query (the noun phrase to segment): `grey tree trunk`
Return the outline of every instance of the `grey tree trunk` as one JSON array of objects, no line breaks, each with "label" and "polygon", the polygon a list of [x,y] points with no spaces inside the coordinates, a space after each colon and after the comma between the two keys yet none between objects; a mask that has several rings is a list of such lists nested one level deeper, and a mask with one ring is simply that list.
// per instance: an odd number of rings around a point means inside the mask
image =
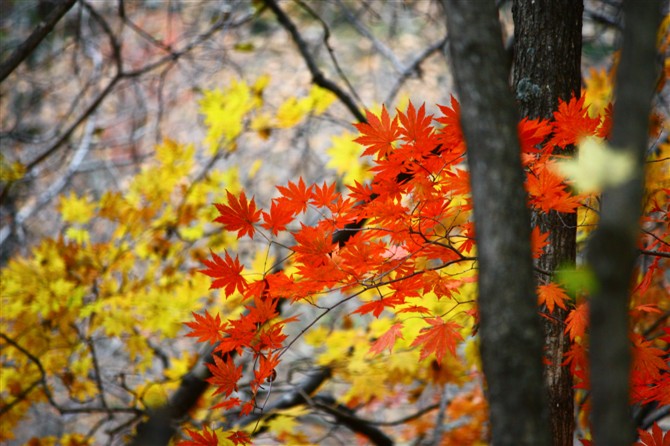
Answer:
[{"label": "grey tree trunk", "polygon": [[621,58],[616,79],[614,112],[611,145],[615,150],[630,153],[636,161],[635,173],[629,181],[603,191],[599,225],[588,245],[587,258],[597,278],[598,290],[590,299],[590,351],[593,437],[596,446],[626,446],[633,443],[635,434],[629,401],[629,387],[631,356],[628,334],[628,308],[632,274],[638,254],[637,244],[644,186],[644,160],[648,143],[649,118],[658,72],[656,57],[656,34],[662,17],[660,0],[628,1],[624,2],[624,31]]},{"label": "grey tree trunk", "polygon": [[[581,88],[582,0],[548,0],[539,2],[532,0],[513,0],[514,38],[513,86],[521,114],[533,118],[550,119],[557,108],[558,99],[569,100],[573,95],[579,96]],[[545,334],[545,355],[549,363],[545,368],[545,377],[548,393],[552,434],[552,443],[556,446],[572,446],[574,439],[574,395],[572,378],[568,369],[562,366],[563,358],[570,345],[569,340],[564,332],[565,310],[556,307],[551,318],[544,318],[543,323]],[[540,269],[552,273],[561,265],[574,265],[576,252],[576,213],[568,214],[553,211],[549,214],[533,213],[532,222],[544,232],[550,231],[549,245],[537,264]],[[567,146],[567,154],[575,149]],[[539,277],[544,282],[551,277]]]},{"label": "grey tree trunk", "polygon": [[461,121],[468,148],[468,161],[471,179],[479,263],[479,302],[482,364],[488,387],[492,441],[493,445],[549,445],[550,436],[542,368],[542,329],[537,311],[530,246],[530,216],[527,207],[517,130],[518,116],[509,85],[508,65],[503,46],[497,8],[493,1],[443,0],[447,15],[452,70],[461,104]]}]

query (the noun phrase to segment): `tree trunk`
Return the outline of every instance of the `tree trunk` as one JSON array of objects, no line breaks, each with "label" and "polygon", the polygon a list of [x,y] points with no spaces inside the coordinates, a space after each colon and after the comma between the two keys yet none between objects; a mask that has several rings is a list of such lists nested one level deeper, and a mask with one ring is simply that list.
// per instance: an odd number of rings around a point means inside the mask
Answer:
[{"label": "tree trunk", "polygon": [[492,445],[549,445],[549,427],[542,373],[542,330],[537,311],[530,242],[530,217],[527,207],[517,130],[518,116],[509,85],[508,65],[502,42],[498,12],[493,1],[445,0],[451,57],[451,66],[461,104],[461,121],[468,148],[468,162],[470,170],[479,264],[479,309],[482,364],[487,383],[491,425]]},{"label": "tree trunk", "polygon": [[[550,119],[557,107],[558,99],[569,100],[571,96],[580,94],[581,80],[581,67],[582,17],[583,5],[581,0],[549,0],[540,2],[532,0],[514,0],[513,13],[515,27],[514,36],[514,53],[513,86],[522,116]],[[574,395],[572,378],[567,368],[561,365],[570,344],[564,332],[564,321],[567,315],[566,311],[556,307],[551,318],[544,318],[543,322],[545,334],[545,356],[549,360],[544,372],[548,392],[553,445],[558,446],[572,446],[574,439]],[[576,252],[576,213],[568,214],[553,211],[549,214],[536,213],[532,216],[533,224],[550,233],[549,244],[544,255],[538,260],[538,268],[551,273],[559,266],[574,265]],[[545,282],[550,277],[541,277]],[[567,147],[568,154],[573,147]]]},{"label": "tree trunk", "polygon": [[661,0],[637,2],[628,0],[624,4],[624,31],[621,57],[616,80],[613,125],[611,144],[614,150],[629,153],[636,161],[634,177],[624,183],[603,191],[599,225],[588,245],[587,258],[597,278],[598,288],[590,300],[590,351],[593,436],[595,445],[624,446],[632,444],[635,438],[629,399],[629,385],[631,356],[628,332],[628,309],[632,275],[638,254],[637,244],[644,186],[644,160],[648,143],[649,117],[658,71],[656,60],[656,32],[661,21]]}]

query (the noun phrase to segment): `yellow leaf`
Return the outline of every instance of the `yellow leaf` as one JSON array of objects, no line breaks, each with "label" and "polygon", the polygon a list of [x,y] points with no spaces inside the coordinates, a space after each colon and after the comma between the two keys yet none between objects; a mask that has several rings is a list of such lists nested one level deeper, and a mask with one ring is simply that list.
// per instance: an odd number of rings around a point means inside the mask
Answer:
[{"label": "yellow leaf", "polygon": [[9,182],[16,181],[22,178],[25,174],[25,166],[21,162],[17,161],[10,163],[4,155],[0,154],[0,181],[5,182]]},{"label": "yellow leaf", "polygon": [[594,138],[586,138],[580,143],[576,158],[557,162],[557,167],[560,173],[568,178],[576,189],[583,193],[597,193],[608,187],[619,185],[630,179],[634,173],[636,163],[633,155],[627,151],[614,150],[601,140]]},{"label": "yellow leaf", "polygon": [[297,425],[295,418],[291,416],[282,415],[280,414],[270,420],[266,422],[268,429],[276,435],[280,435],[286,433],[293,433]]},{"label": "yellow leaf", "polygon": [[294,126],[301,122],[309,110],[309,102],[304,100],[299,100],[294,97],[288,97],[278,108],[276,116],[277,122],[277,126],[280,128],[289,128]]},{"label": "yellow leaf", "polygon": [[89,232],[85,229],[81,228],[69,227],[65,232],[65,237],[70,240],[74,241],[77,245],[83,245],[87,244],[90,240],[90,236]]},{"label": "yellow leaf", "polygon": [[84,224],[89,222],[93,216],[95,211],[95,203],[94,205],[88,197],[78,197],[72,192],[66,197],[61,195],[59,206],[61,216],[64,222],[69,223],[73,223]]},{"label": "yellow leaf", "polygon": [[354,142],[355,134],[346,131],[343,135],[332,137],[332,146],[326,151],[330,158],[326,167],[333,168],[339,175],[343,175],[343,182],[347,184],[354,184],[354,181],[363,182],[371,177],[366,165],[362,163],[360,157],[364,147]]},{"label": "yellow leaf", "polygon": [[311,89],[309,94],[309,98],[311,102],[311,109],[313,109],[315,115],[320,115],[327,110],[330,105],[335,101],[335,95],[330,91],[315,85],[313,85]]}]

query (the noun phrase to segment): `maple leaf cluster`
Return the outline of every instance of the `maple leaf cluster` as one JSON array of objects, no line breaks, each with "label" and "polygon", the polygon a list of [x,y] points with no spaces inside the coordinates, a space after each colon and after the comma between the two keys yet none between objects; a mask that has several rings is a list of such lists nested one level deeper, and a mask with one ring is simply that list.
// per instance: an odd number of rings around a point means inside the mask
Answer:
[{"label": "maple leaf cluster", "polygon": [[[370,354],[379,355],[407,339],[406,348],[420,348],[420,362],[433,357],[438,367],[445,358],[456,357],[458,348],[477,321],[477,309],[458,299],[463,287],[476,280],[476,252],[468,171],[464,164],[466,149],[460,124],[459,103],[452,97],[451,106],[438,106],[442,116],[427,115],[424,105],[417,109],[412,104],[392,118],[384,106],[378,116],[366,111],[367,123],[354,124],[361,135],[354,140],[364,147],[363,156],[373,157],[372,182],[348,185],[348,193],[337,192],[335,183],[307,185],[302,178],[277,188],[278,195],[264,211],[243,192],[236,196],[227,191],[227,203],[215,204],[219,215],[215,221],[239,237],[262,238],[271,243],[280,238],[288,253],[283,270],[268,271],[258,281],[247,280],[241,260],[226,251],[222,257],[212,252],[212,260],[205,260],[202,272],[213,279],[212,288],[222,289],[227,297],[237,296],[249,303],[241,317],[224,321],[207,313],[195,316],[189,335],[216,345],[211,382],[227,399],[216,407],[230,408],[241,405],[244,414],[256,407],[253,399],[245,403],[233,396],[243,371],[234,361],[244,354],[252,354],[254,367],[250,388],[253,395],[274,376],[285,348],[284,326],[298,318],[281,319],[278,302],[315,304],[323,295],[338,293],[342,297],[336,305],[354,305],[350,314],[393,317],[391,327],[371,341]],[[611,106],[604,117],[590,117],[584,95],[560,103],[551,120],[523,118],[517,127],[530,207],[539,212],[574,213],[588,197],[576,194],[555,166],[562,150],[587,137],[606,137],[609,131]],[[583,294],[573,296],[559,283],[548,282],[538,286],[538,303],[549,315],[558,308],[568,311],[565,330],[573,343],[564,363],[577,379],[579,387],[588,387],[587,349],[588,307]],[[667,354],[640,336],[632,336],[637,374],[633,378],[637,401],[669,403]],[[550,234],[534,227],[532,235],[533,258],[542,256]],[[456,311],[438,312],[426,303],[426,295],[455,302]],[[323,216],[313,225],[304,224],[306,214],[311,211]],[[421,327],[409,326],[406,317],[423,321]]]}]

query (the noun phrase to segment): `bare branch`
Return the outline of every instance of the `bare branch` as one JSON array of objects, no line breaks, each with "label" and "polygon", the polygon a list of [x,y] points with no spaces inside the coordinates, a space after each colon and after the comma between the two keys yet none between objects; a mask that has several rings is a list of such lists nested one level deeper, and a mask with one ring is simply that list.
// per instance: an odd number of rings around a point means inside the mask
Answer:
[{"label": "bare branch", "polygon": [[320,70],[309,51],[305,42],[294,23],[284,12],[279,6],[275,0],[265,0],[265,3],[275,15],[280,23],[290,34],[309,70],[312,76],[312,81],[317,85],[332,92],[347,108],[355,117],[360,122],[366,122],[366,118],[350,96],[340,88],[337,84],[325,77],[324,73]]},{"label": "bare branch", "polygon": [[71,7],[76,3],[76,0],[64,0],[56,5],[44,21],[40,22],[27,39],[16,48],[6,61],[0,64],[0,83],[4,81],[35,49],[44,38],[52,31],[54,27]]}]

